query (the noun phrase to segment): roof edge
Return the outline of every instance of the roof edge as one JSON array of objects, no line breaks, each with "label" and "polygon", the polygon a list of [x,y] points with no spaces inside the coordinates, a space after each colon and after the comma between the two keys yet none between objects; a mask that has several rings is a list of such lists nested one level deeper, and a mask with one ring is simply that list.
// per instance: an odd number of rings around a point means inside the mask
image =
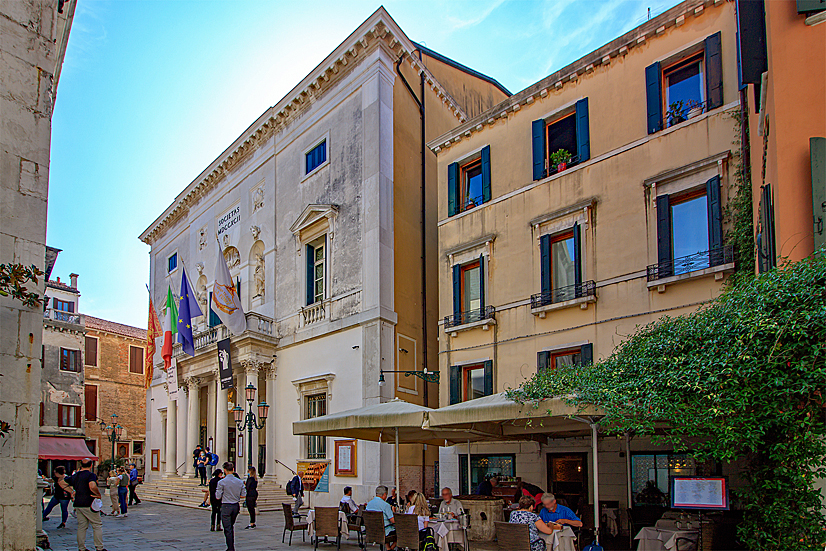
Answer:
[{"label": "roof edge", "polygon": [[468,67],[431,49],[416,42],[413,42],[413,45],[427,55],[458,70],[485,81],[493,85],[509,97],[514,95],[495,79],[482,73]]}]

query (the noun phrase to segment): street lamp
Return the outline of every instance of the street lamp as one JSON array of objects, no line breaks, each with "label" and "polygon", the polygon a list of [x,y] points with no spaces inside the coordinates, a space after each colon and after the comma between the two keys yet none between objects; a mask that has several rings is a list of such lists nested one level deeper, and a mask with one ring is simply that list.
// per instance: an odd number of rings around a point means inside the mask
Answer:
[{"label": "street lamp", "polygon": [[112,444],[112,463],[114,466],[115,458],[115,444],[120,440],[123,431],[123,427],[117,423],[118,415],[113,413],[111,416],[111,424],[107,424],[104,420],[100,422],[100,426],[101,430],[106,437]]},{"label": "street lamp", "polygon": [[[248,434],[248,446],[247,467],[252,466],[252,455],[253,451],[252,440],[252,433],[254,428],[259,430],[263,428],[268,415],[269,406],[265,401],[261,401],[257,407],[258,413],[257,418],[253,408],[253,403],[255,399],[256,388],[250,382],[245,389],[245,395],[247,403],[247,412],[241,407],[237,405],[232,410],[235,422],[239,431],[247,430]],[[260,418],[260,425],[257,423]]]},{"label": "street lamp", "polygon": [[439,383],[440,379],[440,372],[435,370],[435,372],[425,369],[422,371],[414,371],[410,370],[400,371],[390,371],[380,370],[378,382],[381,387],[385,384],[385,380],[384,373],[403,373],[406,377],[410,376],[414,376],[419,378],[426,382]]}]

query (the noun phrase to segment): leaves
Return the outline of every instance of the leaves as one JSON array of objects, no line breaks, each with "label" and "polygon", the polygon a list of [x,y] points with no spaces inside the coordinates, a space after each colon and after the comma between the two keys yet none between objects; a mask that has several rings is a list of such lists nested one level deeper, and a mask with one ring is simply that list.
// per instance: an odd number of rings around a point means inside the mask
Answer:
[{"label": "leaves", "polygon": [[9,296],[22,302],[26,307],[33,308],[41,305],[42,299],[38,293],[29,291],[25,285],[29,282],[38,283],[38,277],[44,275],[42,271],[34,265],[27,267],[20,264],[0,264],[0,296]]}]

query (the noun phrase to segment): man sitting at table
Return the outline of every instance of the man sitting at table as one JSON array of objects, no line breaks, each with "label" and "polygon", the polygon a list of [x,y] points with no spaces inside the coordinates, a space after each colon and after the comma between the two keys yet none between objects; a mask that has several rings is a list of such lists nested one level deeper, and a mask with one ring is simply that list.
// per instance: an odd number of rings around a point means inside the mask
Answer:
[{"label": "man sitting at table", "polygon": [[375,491],[376,496],[367,503],[365,509],[367,511],[381,512],[384,517],[385,531],[386,535],[387,549],[391,550],[395,547],[396,533],[394,526],[394,514],[391,505],[386,501],[388,492],[387,486],[379,485]]},{"label": "man sitting at table", "polygon": [[550,493],[543,493],[542,500],[543,507],[539,513],[540,518],[547,523],[551,522],[564,525],[569,525],[573,527],[582,527],[583,523],[581,521],[571,509],[563,505],[557,503],[554,495]]},{"label": "man sitting at table", "polygon": [[344,495],[340,501],[340,508],[345,512],[348,517],[354,516],[358,511],[358,506],[352,497],[352,489],[349,485],[344,488]]},{"label": "man sitting at table", "polygon": [[450,518],[455,519],[464,512],[463,509],[462,503],[457,500],[453,499],[452,490],[448,487],[446,487],[441,490],[442,501],[439,507],[438,513],[445,514]]}]

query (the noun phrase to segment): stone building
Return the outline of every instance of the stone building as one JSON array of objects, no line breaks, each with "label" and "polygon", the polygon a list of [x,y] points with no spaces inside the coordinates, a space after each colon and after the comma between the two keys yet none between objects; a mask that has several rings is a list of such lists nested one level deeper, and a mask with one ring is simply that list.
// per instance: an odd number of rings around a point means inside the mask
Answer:
[{"label": "stone building", "polygon": [[[212,445],[219,456],[247,464],[246,434],[239,434],[227,409],[244,405],[243,388],[251,383],[272,408],[264,429],[253,432],[253,464],[266,474],[264,479],[284,484],[291,474],[280,462],[295,468],[296,459],[333,460],[335,442],[322,438],[299,438],[292,436],[292,421],[396,398],[436,406],[437,385],[426,387],[420,379],[386,374],[389,385],[379,388],[380,371],[433,369],[437,363],[436,324],[435,158],[424,143],[504,99],[509,94],[497,82],[412,42],[381,7],[272,108],[267,110],[185,189],[139,238],[150,246],[150,281],[155,304],[163,305],[169,286],[178,294],[184,264],[205,315],[195,321],[195,357],[186,356],[176,347],[180,390],[176,401],[168,401],[159,357],[147,401],[147,453],[159,452],[166,476],[193,472],[190,453],[197,443]],[[369,499],[376,483],[393,481],[393,458],[390,446],[369,442],[358,442],[355,476],[338,476],[330,469],[330,493],[316,498],[336,503],[344,485],[352,485],[357,500]],[[247,331],[233,337],[208,308],[218,255],[227,261],[246,313]],[[403,477],[409,484],[432,492],[435,450],[410,445],[399,455]],[[220,389],[216,343],[231,336],[233,389]],[[424,97],[424,122],[417,103]]]},{"label": "stone building", "polygon": [[[44,0],[23,2],[3,2],[0,6],[0,75],[0,161],[0,218],[3,222],[0,232],[0,263],[16,263],[43,268],[46,260],[46,230],[51,121],[57,87],[75,8],[75,0]],[[0,488],[0,550],[31,550],[35,548],[36,515],[36,467],[38,452],[37,418],[39,403],[42,330],[42,311],[38,308],[25,308],[19,302],[7,297],[0,297],[0,425],[0,469],[4,474]],[[46,286],[42,280],[36,289],[42,294]]]},{"label": "stone building", "polygon": [[[739,112],[734,3],[686,0],[428,143],[438,157],[438,262],[440,306],[440,404],[445,406],[514,388],[540,370],[586,363],[606,356],[639,324],[692,311],[718,294],[735,266],[733,250],[724,238],[728,224],[722,216],[733,189],[737,133],[733,113]],[[590,438],[558,438],[551,435],[540,441],[470,445],[472,485],[492,474],[515,476],[554,492],[576,507],[581,495],[594,495]],[[651,478],[667,493],[669,473],[695,474],[694,463],[646,440],[634,438],[628,455],[621,439],[600,439],[599,496],[622,511],[637,504],[637,494]],[[440,449],[440,482],[467,492],[467,446]]]},{"label": "stone building", "polygon": [[112,442],[102,430],[101,422],[112,425],[112,414],[117,414],[117,423],[123,427],[122,435],[115,443],[115,457],[135,463],[142,472],[144,465],[145,433],[146,421],[145,360],[146,330],[85,315],[84,361],[85,381],[84,393],[86,442],[90,450],[98,455],[102,460],[112,458]]}]

